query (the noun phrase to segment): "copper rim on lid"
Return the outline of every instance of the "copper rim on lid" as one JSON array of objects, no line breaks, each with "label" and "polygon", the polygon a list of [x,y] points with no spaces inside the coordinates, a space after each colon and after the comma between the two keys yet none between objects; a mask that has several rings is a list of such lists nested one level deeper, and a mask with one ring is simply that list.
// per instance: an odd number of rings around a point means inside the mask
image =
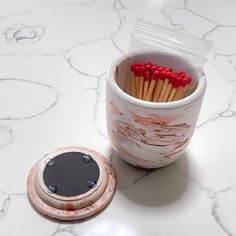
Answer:
[{"label": "copper rim on lid", "polygon": [[[28,196],[33,206],[40,212],[49,217],[56,219],[68,221],[85,219],[96,214],[108,205],[114,195],[116,182],[115,178],[115,174],[108,158],[101,154],[93,150],[82,147],[66,147],[64,148],[60,148],[55,151],[45,155],[42,159],[33,166],[28,176],[27,185]],[[56,194],[56,189],[54,191],[46,186],[43,176],[45,168],[54,160],[59,156],[63,154],[67,154],[69,153],[78,153],[90,156],[97,165],[99,172],[99,177],[95,184],[86,192],[76,196],[64,196]]]}]

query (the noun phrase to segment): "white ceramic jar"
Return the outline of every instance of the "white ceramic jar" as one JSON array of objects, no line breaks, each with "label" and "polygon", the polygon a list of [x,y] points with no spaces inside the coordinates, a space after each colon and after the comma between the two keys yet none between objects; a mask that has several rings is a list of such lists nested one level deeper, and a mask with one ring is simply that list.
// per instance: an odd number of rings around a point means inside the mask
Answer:
[{"label": "white ceramic jar", "polygon": [[[127,162],[138,167],[151,168],[163,167],[171,163],[181,156],[188,144],[194,131],[201,106],[206,87],[206,78],[204,74],[201,70],[196,68],[182,58],[170,54],[159,52],[144,52],[136,54],[128,54],[116,60],[110,67],[107,74],[106,103],[107,129],[110,141],[114,150],[118,153],[121,158]],[[161,103],[144,101],[133,97],[130,95],[130,67],[131,63],[146,63],[148,62],[157,63],[157,64],[171,67],[175,70],[184,70],[193,77],[190,89],[190,94],[186,97],[178,101]]]}]

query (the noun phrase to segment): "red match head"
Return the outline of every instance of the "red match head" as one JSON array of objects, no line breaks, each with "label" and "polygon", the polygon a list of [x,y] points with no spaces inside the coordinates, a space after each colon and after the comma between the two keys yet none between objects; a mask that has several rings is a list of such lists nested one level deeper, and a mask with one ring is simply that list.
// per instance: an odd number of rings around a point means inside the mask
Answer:
[{"label": "red match head", "polygon": [[140,76],[144,76],[145,72],[145,66],[140,66]]},{"label": "red match head", "polygon": [[151,70],[152,74],[153,73],[158,69],[156,65],[152,65]]},{"label": "red match head", "polygon": [[159,71],[163,71],[164,69],[165,68],[160,66],[158,69]]},{"label": "red match head", "polygon": [[185,72],[183,71],[179,71],[178,73],[178,77],[179,76],[183,78],[186,76]]},{"label": "red match head", "polygon": [[182,83],[182,79],[179,75],[175,80],[173,84],[173,85],[175,88],[179,87]]},{"label": "red match head", "polygon": [[170,71],[166,73],[166,76],[169,80],[172,76],[172,71],[171,73]]},{"label": "red match head", "polygon": [[145,66],[146,70],[147,71],[151,72],[151,65],[150,64],[146,64]]},{"label": "red match head", "polygon": [[136,65],[137,64],[131,64],[131,71],[134,72]]},{"label": "red match head", "polygon": [[167,72],[169,72],[173,71],[173,69],[169,67],[165,67],[165,69],[163,69]]},{"label": "red match head", "polygon": [[185,76],[182,80],[182,86],[185,87],[188,83],[188,78],[186,77]]},{"label": "red match head", "polygon": [[160,74],[158,70],[157,70],[155,71],[154,72],[152,78],[154,80],[158,80],[159,76],[159,74]]},{"label": "red match head", "polygon": [[149,81],[151,78],[151,73],[148,71],[147,70],[144,74],[144,79],[145,81]]},{"label": "red match head", "polygon": [[192,79],[191,77],[184,77],[182,80],[182,86],[185,87],[188,83],[189,85]]},{"label": "red match head", "polygon": [[170,82],[173,86],[174,85],[176,78],[177,80],[177,75],[174,73],[171,74]]},{"label": "red match head", "polygon": [[164,80],[166,77],[166,72],[162,70],[161,73],[159,70],[160,77],[159,75],[160,80]]},{"label": "red match head", "polygon": [[134,72],[135,76],[139,76],[140,74],[140,67],[138,66],[136,66],[134,70]]}]

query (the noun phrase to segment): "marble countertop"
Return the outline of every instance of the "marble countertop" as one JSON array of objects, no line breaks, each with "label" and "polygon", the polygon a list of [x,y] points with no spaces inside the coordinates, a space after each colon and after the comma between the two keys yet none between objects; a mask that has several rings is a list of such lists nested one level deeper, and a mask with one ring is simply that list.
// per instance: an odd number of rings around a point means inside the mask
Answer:
[{"label": "marble countertop", "polygon": [[[236,235],[236,176],[235,171],[236,161],[235,157],[236,149],[235,141],[236,125],[236,18],[235,13],[236,1],[184,0],[147,1],[123,0],[8,0],[1,4],[0,11],[0,236],[64,236],[127,235],[131,236],[152,235],[197,235],[231,236]],[[181,29],[214,42],[210,57],[205,67],[208,83],[206,94],[196,130],[185,154],[173,164],[161,169],[152,170],[138,169],[123,162],[112,150],[107,136],[105,118],[105,83],[107,66],[116,58],[128,51],[128,45],[135,21],[137,17],[170,27]],[[26,191],[26,180],[31,166],[45,154],[59,147],[68,145],[83,146],[94,149],[108,156],[111,160],[117,175],[117,190],[111,204],[99,215],[84,222],[68,223],[55,221],[45,218],[33,209],[28,199]]]}]

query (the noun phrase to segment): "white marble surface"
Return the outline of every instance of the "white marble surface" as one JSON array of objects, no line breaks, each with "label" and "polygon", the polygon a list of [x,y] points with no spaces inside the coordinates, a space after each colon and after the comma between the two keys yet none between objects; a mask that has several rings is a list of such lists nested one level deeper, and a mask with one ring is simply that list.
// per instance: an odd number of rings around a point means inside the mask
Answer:
[{"label": "white marble surface", "polygon": [[[105,236],[178,235],[215,236],[236,235],[236,187],[235,160],[236,147],[235,143],[236,123],[236,14],[236,0],[170,0],[162,1],[148,0],[144,1],[126,0],[10,0],[1,2],[0,13],[0,236],[73,236],[77,235],[88,236]],[[105,121],[105,75],[107,67],[112,60],[127,51],[133,25],[137,17],[190,32],[198,36],[213,40],[214,44],[210,58],[205,67],[208,81],[208,86],[197,128],[186,153],[175,163],[167,167],[151,171],[137,169],[121,161],[113,152],[107,137]],[[85,146],[95,149],[111,158],[117,175],[118,185],[114,198],[108,208],[96,217],[80,223],[66,223],[49,220],[37,213],[31,206],[26,194],[26,178],[31,167],[42,155],[59,147],[69,145]]]}]

